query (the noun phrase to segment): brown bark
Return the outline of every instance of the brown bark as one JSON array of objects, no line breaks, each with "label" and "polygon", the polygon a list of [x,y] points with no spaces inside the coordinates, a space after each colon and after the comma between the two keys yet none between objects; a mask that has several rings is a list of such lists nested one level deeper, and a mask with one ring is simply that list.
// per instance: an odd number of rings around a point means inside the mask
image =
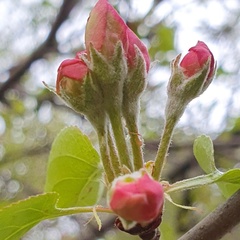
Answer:
[{"label": "brown bark", "polygon": [[220,206],[206,217],[194,227],[185,234],[180,238],[178,240],[215,240],[219,240],[234,227],[240,222],[240,190],[239,190],[229,198],[224,204]]}]

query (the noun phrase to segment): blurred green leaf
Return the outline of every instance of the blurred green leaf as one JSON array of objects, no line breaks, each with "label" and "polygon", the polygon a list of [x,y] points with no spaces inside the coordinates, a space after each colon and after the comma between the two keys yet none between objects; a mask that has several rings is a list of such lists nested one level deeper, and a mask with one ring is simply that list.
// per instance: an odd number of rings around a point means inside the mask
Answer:
[{"label": "blurred green leaf", "polygon": [[168,201],[165,201],[164,205],[164,209],[167,210],[167,214],[163,214],[162,219],[162,221],[160,225],[161,239],[162,240],[178,239],[177,234],[176,228],[174,227],[172,227],[172,225],[175,226],[177,225],[179,220],[178,217],[178,210],[173,204]]},{"label": "blurred green leaf", "polygon": [[175,49],[174,45],[174,41],[175,29],[164,25],[163,24],[159,24],[155,30],[155,34],[153,38],[152,39],[149,51],[150,55],[154,57],[158,52],[167,52]]},{"label": "blurred green leaf", "polygon": [[56,209],[55,206],[59,197],[57,193],[48,193],[42,195],[34,196],[22,201],[20,201],[0,210],[0,235],[2,240],[19,240],[21,236],[22,236],[30,229],[38,223],[43,220],[58,215],[59,210]]},{"label": "blurred green leaf", "polygon": [[100,163],[100,158],[98,154],[87,137],[76,127],[67,127],[60,132],[53,143],[49,159],[47,174],[47,179],[45,187],[45,192],[57,192],[60,196],[58,204],[59,207],[88,206],[94,205],[100,197],[103,187],[101,179],[102,173],[102,169]]},{"label": "blurred green leaf", "polygon": [[240,169],[232,169],[228,171],[223,174],[218,180],[219,181],[227,182],[229,183],[240,184]]},{"label": "blurred green leaf", "polygon": [[227,198],[234,194],[236,191],[240,189],[240,184],[236,184],[224,182],[217,182],[217,184],[221,191],[224,197]]},{"label": "blurred green leaf", "polygon": [[8,206],[4,208],[0,209],[0,232],[1,240],[18,240],[29,230],[41,221],[67,215],[69,215],[81,213],[92,212],[97,215],[96,211],[111,213],[111,209],[100,207],[97,210],[96,207],[86,207],[64,208],[58,208],[59,194],[55,192],[52,192],[30,197],[27,199],[19,201]]},{"label": "blurred green leaf", "polygon": [[194,155],[196,158],[201,168],[207,173],[211,173],[217,170],[215,165],[214,154],[213,144],[211,139],[210,137],[205,135],[202,135],[198,137],[197,138],[194,142],[193,151],[194,151]]},{"label": "blurred green leaf", "polygon": [[[200,136],[195,140],[193,150],[194,148],[194,154],[201,168],[207,173],[211,173],[215,172],[219,171],[216,169],[214,157],[214,152],[212,140],[207,136],[203,135],[201,136]],[[227,197],[231,196],[234,192],[238,190],[240,186],[240,169],[232,169],[222,174],[212,182],[217,182],[219,188],[220,188],[224,196]]]},{"label": "blurred green leaf", "polygon": [[240,132],[240,118],[237,118],[235,121],[234,125],[231,131],[231,133],[235,134]]},{"label": "blurred green leaf", "polygon": [[223,194],[226,198],[230,196],[236,192],[240,187],[240,169],[231,169],[225,173],[218,179],[217,183]]},{"label": "blurred green leaf", "polygon": [[164,25],[160,25],[156,33],[159,40],[159,46],[160,50],[166,52],[170,50],[174,50],[174,29]]}]

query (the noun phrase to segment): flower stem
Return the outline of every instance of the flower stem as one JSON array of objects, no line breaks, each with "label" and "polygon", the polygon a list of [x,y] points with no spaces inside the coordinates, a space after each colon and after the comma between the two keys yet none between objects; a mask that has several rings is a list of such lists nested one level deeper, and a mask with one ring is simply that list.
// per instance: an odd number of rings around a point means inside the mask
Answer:
[{"label": "flower stem", "polygon": [[133,157],[134,169],[136,171],[142,168],[143,166],[144,161],[143,158],[143,151],[142,149],[143,143],[138,132],[138,128],[136,120],[133,118],[126,118],[126,125],[128,129],[130,137],[130,142],[131,144]]},{"label": "flower stem", "polygon": [[168,193],[180,191],[191,189],[214,183],[224,174],[218,170],[216,171],[206,175],[203,175],[187,179],[176,182],[168,187],[166,188],[165,192]]},{"label": "flower stem", "polygon": [[[69,215],[81,213],[89,213],[93,212],[94,208],[94,207],[90,206],[92,207],[79,207],[63,208],[58,208],[58,210],[60,210],[59,216]],[[113,213],[111,209],[104,207],[100,206],[96,206],[95,209],[96,212],[109,213]]]},{"label": "flower stem", "polygon": [[109,127],[108,130],[108,143],[110,155],[112,166],[113,170],[115,174],[115,176],[119,176],[121,173],[120,164],[118,155],[112,136],[112,134]]},{"label": "flower stem", "polygon": [[111,160],[109,154],[107,142],[107,134],[105,131],[104,133],[98,132],[98,137],[100,150],[101,158],[103,166],[106,176],[108,182],[111,183],[114,179],[114,173],[111,164]]},{"label": "flower stem", "polygon": [[114,137],[116,142],[117,150],[118,148],[118,153],[122,167],[125,165],[129,170],[133,170],[131,160],[129,155],[129,151],[127,145],[123,127],[121,115],[121,110],[117,108],[113,109],[112,107],[111,111],[108,111],[109,116],[113,131]]},{"label": "flower stem", "polygon": [[160,180],[161,175],[163,167],[165,163],[172,136],[174,128],[178,119],[179,118],[172,117],[166,119],[164,128],[160,142],[157,154],[155,159],[155,163],[153,173],[153,178],[156,180]]}]

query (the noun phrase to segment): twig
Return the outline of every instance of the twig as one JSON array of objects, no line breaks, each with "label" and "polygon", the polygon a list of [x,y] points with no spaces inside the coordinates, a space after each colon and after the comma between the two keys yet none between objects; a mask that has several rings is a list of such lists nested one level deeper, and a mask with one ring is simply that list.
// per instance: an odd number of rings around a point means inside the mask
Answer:
[{"label": "twig", "polygon": [[46,40],[24,61],[19,64],[8,71],[11,73],[11,74],[7,81],[3,84],[1,85],[0,92],[0,100],[4,101],[4,93],[10,88],[17,83],[35,60],[42,58],[45,54],[54,49],[56,49],[56,41],[55,37],[57,31],[61,25],[67,18],[69,14],[76,4],[80,2],[80,0],[64,0],[64,1],[55,20],[55,21],[52,26],[51,30]]},{"label": "twig", "polygon": [[240,190],[238,190],[235,194],[228,199],[224,204],[220,206],[206,217],[194,227],[191,229],[185,234],[180,238],[177,240],[205,240],[209,239],[214,240],[218,240],[222,238],[225,234],[232,230],[232,228],[236,226],[240,221]]}]

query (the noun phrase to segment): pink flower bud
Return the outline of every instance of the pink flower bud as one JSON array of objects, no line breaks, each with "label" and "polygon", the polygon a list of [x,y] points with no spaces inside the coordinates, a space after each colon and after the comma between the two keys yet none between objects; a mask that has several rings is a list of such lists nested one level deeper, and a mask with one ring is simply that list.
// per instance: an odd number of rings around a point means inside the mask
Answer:
[{"label": "pink flower bud", "polygon": [[86,48],[89,55],[89,48],[90,42],[96,50],[100,52],[105,56],[111,58],[114,52],[117,41],[121,41],[124,49],[128,49],[128,45],[126,31],[127,27],[123,20],[119,15],[115,9],[105,0],[99,0],[91,12],[86,26],[85,40]]},{"label": "pink flower bud", "polygon": [[160,183],[154,180],[145,172],[136,172],[129,175],[122,176],[114,180],[110,193],[110,199],[109,203],[112,210],[120,217],[125,220],[129,221],[133,221],[138,223],[144,225],[149,223],[159,216],[162,211],[164,199],[163,187]]},{"label": "pink flower bud", "polygon": [[63,61],[60,65],[58,69],[57,81],[56,86],[56,91],[58,95],[60,92],[60,88],[69,88],[68,83],[72,83],[69,81],[64,81],[64,87],[62,82],[63,78],[65,78],[78,81],[79,82],[81,82],[87,74],[88,73],[88,69],[85,63],[80,59],[74,58],[76,59],[67,59]]},{"label": "pink flower bud", "polygon": [[210,63],[210,69],[207,78],[208,79],[212,77],[214,70],[214,65],[215,63],[214,58],[212,53],[204,42],[200,41],[197,42],[196,46],[190,48],[188,53],[186,54],[180,63],[183,72],[186,77],[190,77],[199,72],[204,66],[207,62],[209,59]]},{"label": "pink flower bud", "polygon": [[130,67],[133,66],[134,66],[136,54],[136,52],[134,48],[134,44],[135,45],[138,47],[142,54],[144,58],[146,65],[146,69],[148,73],[150,66],[150,59],[147,48],[146,47],[135,34],[132,30],[128,28],[126,33],[127,33],[129,44],[127,55]]},{"label": "pink flower bud", "polygon": [[136,56],[136,52],[133,45],[136,45],[142,53],[144,59],[146,63],[146,69],[148,72],[150,64],[150,60],[147,49],[137,36],[131,31],[123,20],[114,8],[109,4],[107,0],[99,0],[91,12],[87,23],[85,37],[85,42],[88,55],[89,57],[90,49],[90,44],[92,44],[94,49],[98,51],[103,54],[106,58],[111,59],[114,53],[116,46],[119,41],[121,42],[127,59],[129,67],[135,66],[134,64]]}]

